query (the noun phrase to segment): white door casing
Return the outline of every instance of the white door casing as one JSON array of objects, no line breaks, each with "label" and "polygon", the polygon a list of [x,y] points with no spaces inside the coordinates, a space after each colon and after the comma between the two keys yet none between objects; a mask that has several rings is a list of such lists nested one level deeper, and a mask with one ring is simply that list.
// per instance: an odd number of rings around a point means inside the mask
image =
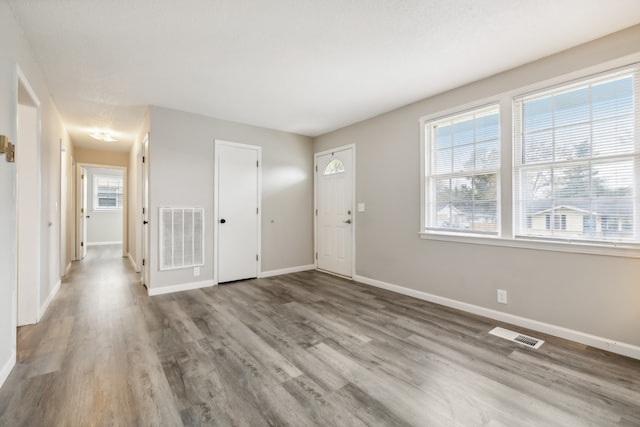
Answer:
[{"label": "white door casing", "polygon": [[261,147],[220,141],[216,141],[215,152],[215,211],[214,215],[215,225],[214,233],[215,263],[214,267],[218,283],[258,277],[260,270],[260,214],[261,169],[260,165],[261,155]]},{"label": "white door casing", "polygon": [[353,277],[353,246],[355,225],[354,204],[354,146],[339,148],[326,152],[316,154],[316,183],[315,187],[316,217],[316,267],[322,270],[348,277]]}]

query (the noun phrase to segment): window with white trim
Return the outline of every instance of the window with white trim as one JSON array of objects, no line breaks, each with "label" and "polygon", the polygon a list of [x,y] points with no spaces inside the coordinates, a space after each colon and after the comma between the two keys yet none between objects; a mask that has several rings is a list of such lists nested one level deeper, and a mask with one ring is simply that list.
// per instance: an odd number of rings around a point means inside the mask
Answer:
[{"label": "window with white trim", "polygon": [[93,198],[93,206],[94,210],[120,210],[123,206],[123,179],[121,176],[103,175],[94,175],[93,180],[94,197]]},{"label": "window with white trim", "polygon": [[609,243],[624,242],[639,243],[640,229],[638,220],[640,167],[639,123],[640,74],[637,69],[629,69],[514,98],[514,166],[513,173],[514,195],[514,231],[516,237],[538,238],[565,241],[579,241]]},{"label": "window with white trim", "polygon": [[449,232],[498,235],[499,231],[498,219],[499,215],[498,193],[499,183],[500,139],[499,105],[491,105],[423,123],[425,140],[425,228],[427,232]]}]

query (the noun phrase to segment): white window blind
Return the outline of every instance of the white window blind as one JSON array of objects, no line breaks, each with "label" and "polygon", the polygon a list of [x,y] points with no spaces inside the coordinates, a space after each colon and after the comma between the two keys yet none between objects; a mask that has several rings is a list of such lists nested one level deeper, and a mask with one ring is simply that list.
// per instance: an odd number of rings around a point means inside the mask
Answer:
[{"label": "white window blind", "polygon": [[426,185],[425,227],[427,231],[436,232],[440,231],[482,234],[498,234],[498,176],[500,156],[500,129],[498,104],[438,119],[425,123],[425,158]]},{"label": "white window blind", "polygon": [[93,202],[94,210],[120,210],[123,206],[123,180],[121,176],[109,175],[94,175],[93,180],[94,197]]},{"label": "white window blind", "polygon": [[607,242],[639,242],[638,204],[639,154],[639,73],[636,69],[628,69],[514,99],[514,230],[516,236],[549,239]]},{"label": "white window blind", "polygon": [[204,265],[204,209],[195,207],[187,208],[163,207],[159,209],[160,223],[160,270],[178,269]]}]

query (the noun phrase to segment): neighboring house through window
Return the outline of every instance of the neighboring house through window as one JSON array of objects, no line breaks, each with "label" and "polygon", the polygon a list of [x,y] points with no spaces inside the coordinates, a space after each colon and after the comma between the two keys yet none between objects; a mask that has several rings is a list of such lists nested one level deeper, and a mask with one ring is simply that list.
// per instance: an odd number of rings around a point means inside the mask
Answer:
[{"label": "neighboring house through window", "polygon": [[[515,214],[516,236],[593,240],[619,240],[636,241],[638,232],[633,227],[635,204],[635,184],[638,174],[638,144],[633,130],[638,120],[634,105],[635,72],[627,70],[527,95],[516,99],[514,105],[515,163],[514,174]],[[545,213],[545,227],[536,227],[535,217],[541,212]],[[534,218],[531,224],[525,219],[530,216]],[[629,224],[624,229],[620,223]]]},{"label": "neighboring house through window", "polygon": [[[545,240],[544,248],[552,248],[553,242],[579,244],[588,251],[595,245],[612,247],[614,251],[630,250],[640,251],[640,101],[640,65],[636,64],[559,85],[549,86],[515,96],[515,91],[496,96],[492,105],[476,108],[467,106],[422,118],[424,187],[421,237],[428,239],[460,240],[493,237],[495,244],[530,246]],[[511,156],[501,156],[501,152],[511,152]],[[513,139],[506,140],[505,135],[513,135]]]}]

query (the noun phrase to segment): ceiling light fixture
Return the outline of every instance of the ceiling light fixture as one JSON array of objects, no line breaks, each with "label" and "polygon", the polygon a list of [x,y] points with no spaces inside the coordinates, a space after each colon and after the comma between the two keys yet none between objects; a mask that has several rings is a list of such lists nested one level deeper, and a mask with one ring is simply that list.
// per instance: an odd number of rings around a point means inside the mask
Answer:
[{"label": "ceiling light fixture", "polygon": [[102,131],[103,132],[98,132],[90,133],[89,135],[93,138],[100,141],[107,142],[113,142],[118,141],[110,134],[112,133],[108,132]]}]

